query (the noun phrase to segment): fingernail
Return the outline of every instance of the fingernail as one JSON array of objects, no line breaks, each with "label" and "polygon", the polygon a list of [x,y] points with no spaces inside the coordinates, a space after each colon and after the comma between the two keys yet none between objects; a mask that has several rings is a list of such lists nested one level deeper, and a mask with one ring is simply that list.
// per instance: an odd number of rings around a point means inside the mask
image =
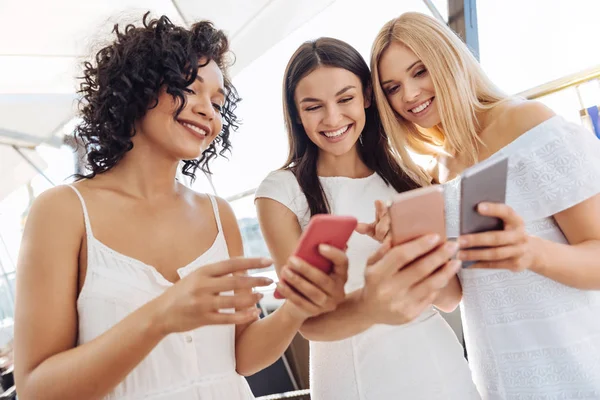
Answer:
[{"label": "fingernail", "polygon": [[294,275],[292,271],[288,269],[284,269],[283,273],[285,277],[292,278],[294,277]]},{"label": "fingernail", "polygon": [[258,300],[261,300],[264,296],[264,294],[260,293],[259,292],[257,296]]},{"label": "fingernail", "polygon": [[456,254],[456,258],[459,260],[463,260],[465,255],[465,253],[461,251],[460,251]]},{"label": "fingernail", "polygon": [[455,242],[447,242],[444,246],[446,250],[450,251],[453,253],[457,251],[458,249],[458,244]]},{"label": "fingernail", "polygon": [[487,204],[483,203],[480,203],[478,206],[478,210],[484,212],[485,212],[489,209],[488,208]]},{"label": "fingernail", "polygon": [[261,258],[260,263],[262,265],[266,267],[267,266],[269,266],[273,264],[273,261],[271,259],[267,258]]},{"label": "fingernail", "polygon": [[441,237],[437,234],[433,234],[433,235],[428,236],[427,241],[431,244],[435,244],[439,242],[440,238]]},{"label": "fingernail", "polygon": [[295,266],[299,266],[300,264],[300,260],[295,256],[291,256],[289,260],[290,263]]},{"label": "fingernail", "polygon": [[331,250],[331,246],[330,246],[326,244],[320,244],[319,246],[319,250],[324,251],[329,251]]},{"label": "fingernail", "polygon": [[266,285],[271,285],[274,281],[272,279],[268,278],[263,278],[263,283]]},{"label": "fingernail", "polygon": [[468,241],[467,240],[466,238],[460,238],[459,237],[458,242],[461,247],[463,246],[466,246]]},{"label": "fingernail", "polygon": [[454,271],[458,271],[460,270],[462,266],[462,262],[458,260],[454,260],[452,261],[451,262],[451,267]]}]

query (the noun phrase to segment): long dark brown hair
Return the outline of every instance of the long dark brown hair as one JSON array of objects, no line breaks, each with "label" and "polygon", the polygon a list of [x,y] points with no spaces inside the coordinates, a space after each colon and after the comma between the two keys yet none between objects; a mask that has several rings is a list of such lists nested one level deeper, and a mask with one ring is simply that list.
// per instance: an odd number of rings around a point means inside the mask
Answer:
[{"label": "long dark brown hair", "polygon": [[299,114],[294,101],[295,90],[300,80],[321,66],[341,68],[353,73],[360,79],[365,97],[371,99],[371,106],[365,110],[366,116],[366,123],[361,135],[362,139],[358,147],[358,154],[367,167],[374,171],[389,185],[399,192],[407,191],[419,186],[405,174],[390,147],[387,135],[382,130],[375,103],[372,98],[370,69],[360,53],[347,43],[336,39],[325,37],[303,43],[292,56],[286,68],[283,86],[283,105],[285,122],[290,146],[288,158],[283,168],[292,171],[306,197],[311,215],[330,213],[330,208],[317,173],[317,164],[319,149],[310,139],[300,123]]}]

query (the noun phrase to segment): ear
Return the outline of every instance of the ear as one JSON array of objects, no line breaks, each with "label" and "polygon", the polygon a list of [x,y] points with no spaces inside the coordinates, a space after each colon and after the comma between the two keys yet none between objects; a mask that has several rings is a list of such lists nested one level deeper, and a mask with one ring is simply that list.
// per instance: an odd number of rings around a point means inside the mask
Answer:
[{"label": "ear", "polygon": [[367,109],[371,106],[372,102],[373,93],[372,86],[370,85],[365,89],[364,94],[364,108]]}]

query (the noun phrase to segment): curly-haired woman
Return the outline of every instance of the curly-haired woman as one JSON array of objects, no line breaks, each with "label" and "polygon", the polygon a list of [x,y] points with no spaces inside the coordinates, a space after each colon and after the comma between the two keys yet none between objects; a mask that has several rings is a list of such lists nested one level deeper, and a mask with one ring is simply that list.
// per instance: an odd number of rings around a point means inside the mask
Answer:
[{"label": "curly-haired woman", "polygon": [[84,63],[84,76],[80,88],[82,121],[76,131],[87,147],[89,173],[72,185],[59,186],[40,194],[31,210],[23,238],[18,268],[15,337],[15,374],[19,399],[124,399],[233,400],[254,398],[241,375],[249,375],[273,363],[282,354],[305,319],[333,309],[342,300],[348,260],[343,252],[325,248],[322,253],[335,263],[337,273],[328,276],[304,264],[296,271],[303,284],[297,286],[305,297],[288,301],[269,317],[259,320],[256,305],[261,296],[251,289],[272,283],[268,279],[246,276],[246,270],[268,266],[269,260],[242,258],[242,242],[235,216],[226,201],[192,191],[176,181],[177,166],[183,161],[183,173],[193,178],[198,168],[209,173],[208,161],[230,148],[229,132],[236,127],[235,105],[240,100],[226,73],[229,40],[209,22],[200,22],[187,29],[173,25],[166,17],[151,20],[146,13],[142,26],[127,25],[123,31],[115,27],[116,40],[98,52],[93,63]]}]

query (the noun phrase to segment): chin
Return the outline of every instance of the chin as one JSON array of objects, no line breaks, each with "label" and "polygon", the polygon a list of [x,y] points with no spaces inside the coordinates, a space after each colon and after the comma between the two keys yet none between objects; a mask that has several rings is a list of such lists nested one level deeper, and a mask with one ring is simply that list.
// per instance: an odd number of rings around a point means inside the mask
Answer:
[{"label": "chin", "polygon": [[195,147],[197,148],[178,149],[178,151],[174,151],[173,153],[175,157],[176,158],[180,160],[187,160],[198,159],[203,153],[204,149],[203,148]]}]

